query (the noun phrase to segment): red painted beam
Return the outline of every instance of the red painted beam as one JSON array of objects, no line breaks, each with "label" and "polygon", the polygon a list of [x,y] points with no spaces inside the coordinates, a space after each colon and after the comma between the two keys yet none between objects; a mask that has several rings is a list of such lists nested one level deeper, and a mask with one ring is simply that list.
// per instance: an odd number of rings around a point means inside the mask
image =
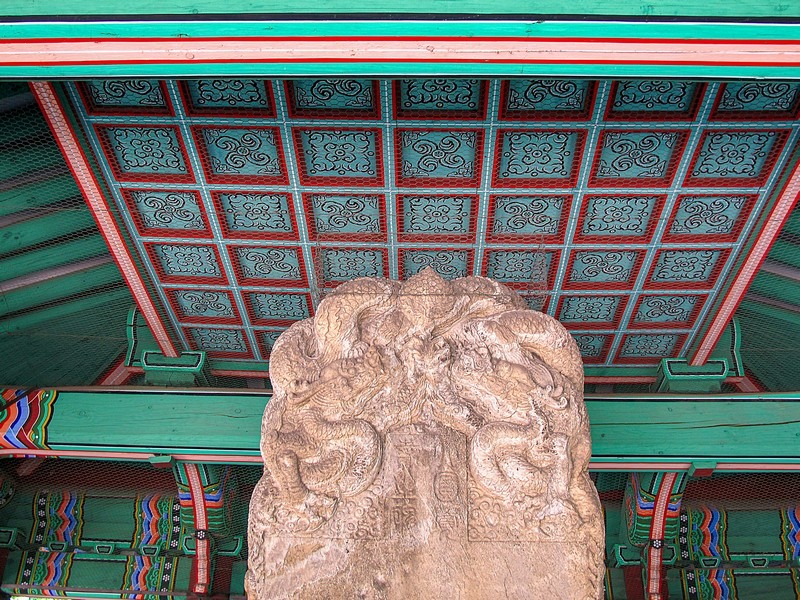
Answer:
[{"label": "red painted beam", "polygon": [[712,322],[690,360],[691,366],[701,366],[707,361],[758,272],[800,196],[800,162],[798,162],[783,188],[765,223],[753,247],[744,262],[727,294],[716,313]]}]

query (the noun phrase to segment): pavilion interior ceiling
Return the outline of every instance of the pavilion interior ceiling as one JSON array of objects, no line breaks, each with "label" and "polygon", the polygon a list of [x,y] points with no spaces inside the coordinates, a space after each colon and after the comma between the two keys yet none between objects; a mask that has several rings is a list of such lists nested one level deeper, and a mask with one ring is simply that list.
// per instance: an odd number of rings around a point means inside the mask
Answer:
[{"label": "pavilion interior ceiling", "polygon": [[[316,304],[342,282],[361,275],[405,279],[429,265],[447,278],[469,275],[491,276],[518,290],[531,306],[557,317],[576,336],[587,368],[609,375],[653,374],[662,358],[689,357],[728,293],[800,153],[800,82],[755,82],[426,79],[398,80],[343,79],[227,80],[88,80],[53,84],[114,221],[176,348],[207,351],[213,367],[262,373],[275,338],[292,323],[314,314]],[[69,166],[75,156],[62,154],[27,83],[1,83],[0,96],[0,384],[22,387],[93,384],[126,352],[126,321],[135,302]],[[182,596],[195,582],[196,530],[186,463],[18,459],[6,460],[0,478],[0,524],[26,532],[4,569],[3,590],[64,587],[146,591]],[[798,474],[715,471],[701,451],[692,476],[681,471],[673,484],[665,525],[674,561],[666,565],[663,585],[672,598],[800,598]],[[212,589],[243,596],[247,503],[260,470],[256,457],[262,394],[258,389],[237,404],[221,389],[205,404],[167,394],[151,402],[142,388],[114,405],[110,399],[68,401],[81,393],[58,390],[63,408],[48,424],[52,453],[129,447],[131,439],[149,452],[172,439],[162,458],[205,445],[234,462],[198,462],[215,542]],[[800,389],[800,371],[793,363],[800,335],[800,210],[793,210],[738,311],[744,364],[769,391]],[[608,597],[633,597],[650,541],[651,514],[665,474],[599,469],[592,475],[606,511]],[[730,436],[728,447],[754,453],[741,439],[791,426],[760,406],[734,414],[726,429],[677,426],[670,440],[687,456],[706,438]],[[654,444],[640,424],[625,428],[642,449]],[[215,379],[216,387],[248,385],[244,376]],[[762,454],[793,446],[783,433]],[[142,546],[157,552],[151,561],[131,551]],[[633,396],[623,411],[641,419]],[[613,392],[648,389],[618,382]],[[111,417],[91,420],[106,405]]]},{"label": "pavilion interior ceiling", "polygon": [[[245,369],[268,360],[272,344],[288,325],[312,315],[318,302],[342,282],[362,275],[405,279],[429,265],[445,277],[486,275],[517,289],[532,307],[554,315],[575,335],[587,366],[607,375],[652,372],[661,359],[689,357],[715,315],[780,194],[783,175],[796,164],[800,124],[800,83],[619,80],[358,79],[91,80],[56,83],[56,89],[133,257],[175,345]],[[33,152],[10,120],[4,126],[17,140],[8,153]],[[74,197],[78,195],[61,162],[58,170]],[[29,252],[31,247],[11,248],[8,258]]]}]

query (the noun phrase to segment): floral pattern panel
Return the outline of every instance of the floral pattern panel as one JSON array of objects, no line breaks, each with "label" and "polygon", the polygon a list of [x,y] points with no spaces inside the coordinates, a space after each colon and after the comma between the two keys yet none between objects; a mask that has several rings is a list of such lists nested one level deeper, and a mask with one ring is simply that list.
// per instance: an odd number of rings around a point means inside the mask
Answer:
[{"label": "floral pattern panel", "polygon": [[473,275],[492,277],[518,290],[529,306],[558,318],[573,334],[588,369],[611,376],[614,372],[648,374],[665,357],[687,357],[727,289],[780,194],[800,141],[800,83],[776,81],[594,80],[523,77],[501,80],[476,77],[378,78],[312,76],[290,80],[243,77],[166,81],[150,79],[96,79],[62,84],[113,214],[131,241],[131,250],[180,347],[204,352],[227,365],[265,361],[282,330],[313,314],[320,301],[344,281],[363,276],[406,279],[429,267],[447,279]]}]

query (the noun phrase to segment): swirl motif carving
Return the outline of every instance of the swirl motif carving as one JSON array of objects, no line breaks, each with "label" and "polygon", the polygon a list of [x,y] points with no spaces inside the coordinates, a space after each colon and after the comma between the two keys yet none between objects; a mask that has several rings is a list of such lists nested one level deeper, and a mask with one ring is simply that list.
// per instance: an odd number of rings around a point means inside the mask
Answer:
[{"label": "swirl motif carving", "polygon": [[745,83],[727,83],[719,105],[719,110],[728,111],[755,110],[780,111],[787,111],[792,109],[800,96],[800,86],[794,83],[782,82],[749,82]]},{"label": "swirl motif carving", "polygon": [[636,234],[640,235],[645,232],[649,218],[656,201],[656,197],[631,197],[622,196],[618,197],[591,197],[583,231],[588,234],[612,235],[617,234]]},{"label": "swirl motif carving", "polygon": [[412,79],[402,81],[405,90],[405,94],[402,100],[403,107],[412,109],[417,108],[421,105],[425,108],[431,107],[441,109],[446,108],[475,109],[479,103],[477,97],[479,86],[479,80],[449,79]]},{"label": "swirl motif carving", "polygon": [[681,322],[688,321],[692,311],[698,300],[697,296],[685,295],[687,296],[648,296],[643,298],[640,304],[635,317],[636,321],[654,321]]},{"label": "swirl motif carving", "polygon": [[564,300],[560,319],[564,320],[575,321],[612,321],[620,301],[618,297],[601,297],[582,296],[578,297],[569,297]]},{"label": "swirl motif carving", "polygon": [[701,233],[712,234],[726,234],[732,232],[741,211],[748,200],[748,196],[721,196],[705,197],[685,197],[681,202],[678,213],[671,226],[670,232],[681,234]]},{"label": "swirl motif carving", "polygon": [[523,233],[532,232],[544,234],[557,234],[562,209],[566,199],[562,196],[531,196],[527,197],[509,196],[501,196],[496,199],[495,217],[493,225],[493,233]]},{"label": "swirl motif carving", "polygon": [[247,349],[242,332],[234,329],[206,328],[193,328],[192,333],[199,347],[203,350],[221,352],[233,352],[238,353],[247,351]]},{"label": "swirl motif carving", "polygon": [[275,194],[259,194],[232,193],[228,194],[220,194],[228,224],[231,229],[290,232],[292,228],[288,202],[285,195]]},{"label": "swirl motif carving", "polygon": [[489,255],[488,275],[501,281],[522,282],[546,282],[550,261],[550,254],[543,252],[521,251],[492,251]]},{"label": "swirl motif carving", "polygon": [[598,251],[596,252],[581,252],[577,253],[570,279],[572,281],[590,281],[594,280],[622,282],[629,280],[636,253],[631,251]]},{"label": "swirl motif carving", "polygon": [[709,134],[704,144],[699,158],[692,172],[692,176],[705,177],[758,177],[769,152],[774,145],[777,136],[775,132],[713,132]]},{"label": "swirl motif carving", "polygon": [[579,334],[573,336],[583,357],[596,357],[600,355],[606,340],[607,336],[603,335],[587,334]]},{"label": "swirl motif carving", "polygon": [[649,80],[647,81],[628,81],[620,82],[614,102],[615,107],[624,110],[631,105],[648,109],[665,110],[687,110],[694,84],[687,82],[663,80]]},{"label": "swirl motif carving", "polygon": [[295,102],[298,107],[309,108],[370,108],[373,103],[372,85],[370,81],[347,79],[324,79],[315,81],[309,85],[296,81],[294,85],[295,95]]},{"label": "swirl motif carving", "polygon": [[246,277],[259,278],[290,279],[299,279],[301,275],[296,251],[291,249],[265,248],[238,248],[236,251],[243,273]]},{"label": "swirl motif carving", "polygon": [[308,150],[305,154],[307,172],[313,176],[320,176],[328,174],[343,176],[374,176],[376,172],[375,159],[376,155],[375,146],[375,136],[373,132],[329,131],[308,130],[303,133]]},{"label": "swirl motif carving", "polygon": [[383,263],[382,256],[379,252],[367,250],[344,250],[324,249],[323,254],[323,275],[325,279],[342,281],[356,277],[370,277],[381,276],[383,269]]},{"label": "swirl motif carving", "polygon": [[673,334],[640,334],[636,335],[628,335],[621,349],[621,356],[630,357],[665,357],[670,355],[678,340],[678,336]]},{"label": "swirl motif carving", "polygon": [[94,80],[86,83],[94,104],[110,106],[114,105],[125,106],[135,105],[144,106],[165,106],[166,104],[158,81],[152,80]]},{"label": "swirl motif carving", "polygon": [[665,176],[668,161],[665,157],[665,149],[672,149],[678,138],[678,133],[640,134],[633,134],[614,132],[608,132],[605,137],[603,143],[603,150],[598,167],[598,175],[602,177],[652,177],[659,178]]},{"label": "swirl motif carving", "polygon": [[182,291],[175,293],[182,308],[184,313],[188,315],[199,316],[209,316],[230,317],[234,316],[232,307],[225,293],[209,291],[194,290],[192,291]]},{"label": "swirl motif carving", "polygon": [[403,175],[409,177],[472,177],[474,173],[473,163],[476,140],[476,134],[472,132],[450,132],[439,135],[431,135],[426,132],[402,132],[403,159],[402,166]]},{"label": "swirl motif carving", "polygon": [[500,173],[500,177],[567,177],[570,172],[570,163],[569,157],[573,154],[570,146],[575,134],[560,132],[506,132],[503,137],[502,159]]},{"label": "swirl motif carving", "polygon": [[720,250],[668,250],[662,252],[659,258],[657,266],[652,277],[652,281],[705,281],[709,276],[720,255]]},{"label": "swirl motif carving", "polygon": [[220,276],[220,270],[213,249],[205,246],[190,246],[171,244],[162,244],[155,247],[156,254],[159,256],[162,267],[167,275],[187,275],[203,277]]},{"label": "swirl motif carving", "polygon": [[112,128],[108,130],[113,149],[119,161],[120,168],[124,171],[143,173],[183,173],[187,171],[175,132],[167,128],[158,128],[138,127],[136,128]]},{"label": "swirl motif carving", "polygon": [[203,131],[203,136],[208,146],[212,168],[216,173],[227,174],[241,174],[245,172],[252,172],[263,175],[281,175],[281,165],[276,152],[276,143],[274,131],[259,129],[241,130],[207,129]]},{"label": "swirl motif carving", "polygon": [[[292,325],[273,345],[269,372],[275,390],[265,412],[262,433],[263,474],[250,504],[248,594],[251,599],[326,597],[328,589],[348,598],[364,585],[362,572],[348,566],[373,560],[391,545],[400,556],[387,552],[369,572],[368,586],[376,576],[394,578],[392,564],[408,550],[428,552],[439,564],[444,559],[457,561],[459,577],[471,577],[466,547],[481,542],[472,551],[506,555],[508,545],[492,546],[491,541],[516,542],[508,564],[520,561],[519,546],[545,540],[548,557],[555,543],[571,539],[586,568],[572,572],[569,585],[581,590],[567,597],[594,598],[602,597],[602,521],[599,502],[588,477],[589,429],[582,397],[583,372],[578,348],[568,332],[547,315],[527,310],[521,297],[489,279],[465,278],[448,282],[428,268],[403,283],[364,278],[344,283],[320,303],[315,317]],[[440,582],[415,580],[415,592]]]},{"label": "swirl motif carving", "polygon": [[417,233],[449,233],[458,232],[467,233],[471,203],[471,199],[467,197],[433,196],[408,196],[404,198],[406,203],[405,226],[406,231]]},{"label": "swirl motif carving", "polygon": [[260,318],[297,320],[308,317],[308,311],[306,301],[303,295],[295,294],[251,293],[250,296],[256,316]]},{"label": "swirl motif carving", "polygon": [[311,198],[317,232],[321,234],[342,232],[353,233],[380,233],[378,197],[357,195],[337,196],[314,194]]},{"label": "swirl motif carving", "polygon": [[150,228],[178,228],[194,230],[204,229],[204,226],[197,199],[194,193],[143,191],[135,191],[132,195],[138,207],[145,227]]},{"label": "swirl motif carving", "polygon": [[265,94],[263,82],[258,80],[228,79],[210,79],[188,82],[196,90],[193,99],[194,104],[199,107],[218,106],[226,106],[235,107],[240,104],[268,106],[269,102]]},{"label": "swirl motif carving", "polygon": [[467,268],[467,251],[415,251],[406,251],[404,255],[404,269],[407,274],[412,275],[416,274],[430,267],[438,274],[447,279],[451,279],[465,276]]},{"label": "swirl motif carving", "polygon": [[530,80],[523,90],[512,84],[509,88],[507,105],[510,110],[522,110],[534,108],[542,110],[552,110],[565,109],[572,110],[581,109],[585,102],[585,88],[572,81],[564,80]]}]

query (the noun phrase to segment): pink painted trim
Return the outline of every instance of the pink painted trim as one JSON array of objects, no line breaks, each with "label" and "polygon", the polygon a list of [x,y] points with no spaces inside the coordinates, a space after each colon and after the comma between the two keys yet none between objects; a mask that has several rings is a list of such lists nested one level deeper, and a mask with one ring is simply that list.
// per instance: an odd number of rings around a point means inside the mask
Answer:
[{"label": "pink painted trim", "polygon": [[[667,510],[671,493],[677,474],[673,472],[664,474],[657,494],[651,523],[650,540],[663,540],[667,515]],[[647,592],[648,600],[661,600],[662,596],[661,591],[662,584],[661,575],[663,548],[657,548],[650,546],[648,554],[647,577]]]},{"label": "pink painted trim", "polygon": [[267,62],[333,62],[352,63],[375,62],[468,63],[647,64],[800,66],[800,44],[789,40],[781,42],[754,41],[622,40],[580,40],[491,38],[485,39],[387,37],[379,39],[342,37],[330,39],[301,37],[297,38],[229,38],[90,40],[25,40],[0,43],[0,66],[86,65],[95,64],[167,64]]},{"label": "pink painted trim", "polygon": [[800,163],[797,163],[778,200],[775,204],[754,246],[745,261],[728,293],[716,314],[712,323],[699,345],[689,364],[695,366],[703,365],[708,359],[755,277],[800,196]]},{"label": "pink painted trim", "polygon": [[151,453],[98,451],[56,450],[26,449],[0,449],[0,457],[25,456],[35,456],[59,458],[81,458],[104,459],[139,460],[146,461],[155,455]]},{"label": "pink painted trim", "polygon": [[179,356],[149,295],[116,223],[111,215],[110,207],[98,184],[51,84],[43,81],[30,82],[30,87],[39,104],[51,130],[77,182],[116,263],[163,354],[173,358]]},{"label": "pink painted trim", "polygon": [[253,378],[268,379],[270,374],[266,371],[226,370],[222,369],[211,369],[212,375],[219,376],[239,377],[248,378]]},{"label": "pink painted trim", "polygon": [[766,391],[762,387],[748,376],[744,376],[737,384],[739,391],[746,393],[757,393]]},{"label": "pink painted trim", "polygon": [[[25,456],[35,456],[59,458],[84,458],[118,460],[126,460],[147,461],[158,454],[143,452],[90,451],[82,450],[53,450],[31,449],[0,449],[0,457]],[[249,456],[236,455],[194,454],[169,454],[174,460],[209,463],[254,464],[264,463],[262,457],[257,455]]]},{"label": "pink painted trim", "polygon": [[719,463],[716,468],[717,471],[800,471],[800,462],[794,464],[788,463],[777,464],[765,463]]},{"label": "pink painted trim", "polygon": [[[204,493],[197,465],[189,463],[184,465],[189,480],[189,484],[192,501],[196,530],[208,530],[208,524]],[[195,573],[195,582],[194,593],[199,594],[206,594],[210,581],[210,554],[209,539],[196,539],[196,550],[194,563]]]},{"label": "pink painted trim", "polygon": [[613,471],[688,471],[691,467],[691,462],[669,463],[635,462],[589,462],[589,469]]},{"label": "pink painted trim", "polygon": [[104,386],[109,386],[124,385],[128,380],[132,374],[125,363],[125,356],[118,361],[116,365],[101,378],[97,385]]},{"label": "pink painted trim", "polygon": [[172,456],[175,460],[182,461],[187,461],[207,463],[216,462],[220,463],[253,464],[263,464],[263,459],[260,455],[254,456],[248,456],[212,455],[190,454],[173,454]]},{"label": "pink painted trim", "polygon": [[657,379],[653,376],[586,376],[584,379],[585,383],[593,383],[597,384],[610,383],[653,383]]}]

